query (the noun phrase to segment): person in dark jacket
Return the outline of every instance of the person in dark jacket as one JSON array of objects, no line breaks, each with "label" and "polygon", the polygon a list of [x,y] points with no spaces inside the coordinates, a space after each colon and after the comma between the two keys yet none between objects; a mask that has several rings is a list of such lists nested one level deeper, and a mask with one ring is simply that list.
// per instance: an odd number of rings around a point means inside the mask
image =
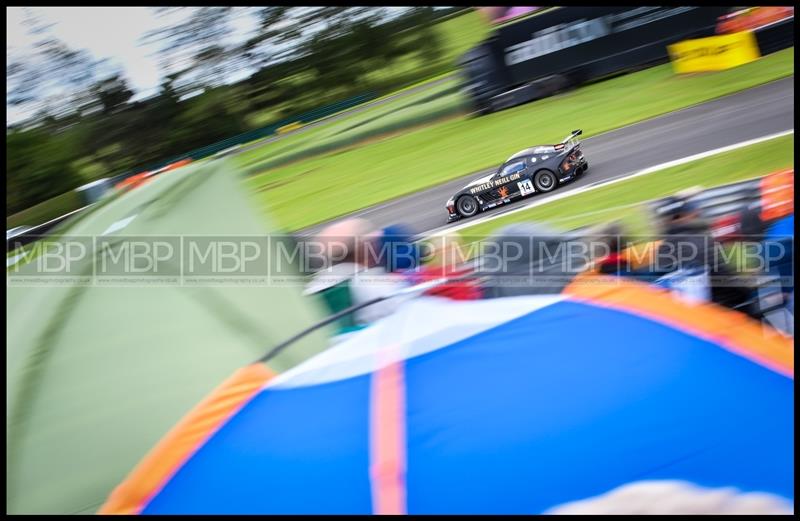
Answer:
[{"label": "person in dark jacket", "polygon": [[530,222],[509,225],[500,229],[485,242],[488,247],[482,257],[483,263],[476,273],[485,280],[482,284],[485,298],[527,295],[560,294],[578,273],[579,275],[590,263],[589,246],[586,240],[578,234],[558,232],[538,223]]},{"label": "person in dark jacket", "polygon": [[679,199],[670,206],[664,216],[664,237],[658,250],[656,271],[671,272],[682,269],[706,268],[712,264],[714,243],[708,224],[702,219],[698,205],[688,197]]},{"label": "person in dark jacket", "polygon": [[[679,193],[664,215],[664,236],[658,252],[657,263],[657,270],[669,273],[669,278],[691,278],[695,287],[693,289],[702,300],[709,300],[725,306],[737,308],[750,298],[751,289],[737,282],[737,268],[724,260],[722,245],[713,234],[709,222],[703,218],[700,208],[694,197],[699,190],[695,189],[683,193]],[[748,215],[744,222],[747,232],[754,233],[758,232],[758,227]],[[702,280],[706,281],[701,284],[697,283]]]},{"label": "person in dark jacket", "polygon": [[597,262],[597,269],[598,273],[606,275],[624,276],[630,274],[631,268],[627,260],[623,254],[623,246],[625,242],[620,224],[616,222],[608,225],[601,233],[599,239],[603,240],[608,249],[609,253]]}]

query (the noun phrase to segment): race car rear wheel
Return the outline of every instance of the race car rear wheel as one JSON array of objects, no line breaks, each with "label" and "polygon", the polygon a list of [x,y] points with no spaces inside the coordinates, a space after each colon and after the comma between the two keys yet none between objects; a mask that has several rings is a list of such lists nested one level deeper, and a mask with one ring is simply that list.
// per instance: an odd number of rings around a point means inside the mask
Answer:
[{"label": "race car rear wheel", "polygon": [[548,170],[541,170],[535,174],[534,179],[534,184],[537,191],[542,192],[549,192],[553,190],[557,185],[557,179],[554,173]]},{"label": "race car rear wheel", "polygon": [[456,204],[457,212],[463,217],[470,217],[474,215],[478,212],[478,205],[476,200],[473,196],[466,195],[459,198]]}]

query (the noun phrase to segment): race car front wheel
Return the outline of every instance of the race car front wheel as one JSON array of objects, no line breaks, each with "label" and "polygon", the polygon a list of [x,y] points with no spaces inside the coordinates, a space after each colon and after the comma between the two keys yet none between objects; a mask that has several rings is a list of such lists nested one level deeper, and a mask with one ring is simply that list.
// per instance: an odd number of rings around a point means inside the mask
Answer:
[{"label": "race car front wheel", "polygon": [[470,217],[476,214],[478,210],[478,205],[476,199],[471,196],[467,195],[459,198],[457,202],[457,209],[459,213],[462,217]]},{"label": "race car front wheel", "polygon": [[534,177],[534,184],[537,191],[542,192],[549,192],[553,190],[557,184],[557,179],[554,173],[548,170],[540,170]]}]

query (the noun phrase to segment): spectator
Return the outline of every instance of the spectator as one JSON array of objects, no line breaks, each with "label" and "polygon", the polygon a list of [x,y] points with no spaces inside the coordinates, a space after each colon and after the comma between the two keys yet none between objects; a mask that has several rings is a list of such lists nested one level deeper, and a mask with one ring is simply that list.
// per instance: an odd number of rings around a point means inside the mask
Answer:
[{"label": "spectator", "polygon": [[590,262],[589,247],[585,239],[576,234],[562,233],[536,223],[522,223],[505,226],[488,240],[490,255],[484,255],[484,263],[478,273],[486,279],[484,286],[484,294],[486,298],[539,294],[558,294],[571,282],[574,276],[586,269]]},{"label": "spectator", "polygon": [[[361,236],[357,242],[358,257],[357,262],[360,268],[356,274],[351,289],[354,299],[354,304],[361,304],[382,297],[394,297],[370,305],[359,310],[355,313],[357,324],[369,324],[395,312],[400,305],[411,297],[410,295],[400,296],[393,296],[409,285],[400,274],[392,272],[386,269],[383,252],[381,248],[383,232],[375,231]],[[394,243],[395,264],[402,265],[405,261],[397,255],[400,250],[400,244]]]},{"label": "spectator", "polygon": [[[405,286],[401,278],[389,276],[385,269],[377,263],[376,254],[380,249],[377,243],[379,235],[373,232],[369,222],[362,219],[347,219],[326,227],[316,238],[323,247],[326,260],[325,268],[316,273],[307,287],[307,293],[322,295],[334,313],[353,305],[362,304],[379,297],[389,297]],[[356,311],[350,320],[346,319],[339,323],[343,328],[366,325],[393,312],[401,299],[392,299],[373,304]]]},{"label": "spectator", "polygon": [[420,254],[419,247],[413,240],[414,233],[407,227],[403,225],[391,225],[383,228],[379,241],[381,254],[384,260],[384,269],[389,273],[398,273],[417,268],[420,266]]},{"label": "spectator", "polygon": [[457,234],[453,234],[446,237],[438,238],[432,241],[433,249],[430,253],[430,259],[427,264],[407,273],[410,281],[414,284],[418,284],[448,277],[450,280],[425,291],[425,295],[434,296],[456,300],[476,300],[483,297],[477,279],[469,276],[475,269],[460,256],[461,242]]},{"label": "spectator", "polygon": [[711,290],[709,276],[711,270],[716,264],[714,256],[714,243],[709,227],[701,217],[699,207],[693,199],[694,191],[678,194],[676,200],[668,209],[664,215],[665,236],[657,251],[656,272],[666,273],[658,280],[657,284],[675,291],[691,301],[711,301]]},{"label": "spectator", "polygon": [[658,252],[659,271],[673,272],[680,269],[701,268],[708,266],[709,241],[711,234],[708,226],[701,217],[699,205],[692,199],[694,194],[693,190],[677,194],[676,199],[663,215],[664,238]]},{"label": "spectator", "polygon": [[598,265],[597,269],[600,274],[621,276],[629,274],[631,269],[627,260],[622,253],[624,241],[621,226],[617,223],[612,223],[601,232],[601,236],[609,250],[609,254],[598,261]]}]

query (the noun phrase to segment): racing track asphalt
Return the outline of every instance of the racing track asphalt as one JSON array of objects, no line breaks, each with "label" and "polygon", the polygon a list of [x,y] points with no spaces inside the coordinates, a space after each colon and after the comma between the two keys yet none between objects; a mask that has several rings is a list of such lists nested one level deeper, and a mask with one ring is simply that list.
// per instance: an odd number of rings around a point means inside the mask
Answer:
[{"label": "racing track asphalt", "polygon": [[[498,214],[530,202],[602,181],[619,177],[651,166],[748,140],[794,128],[794,75],[764,85],[585,139],[583,143],[584,154],[590,165],[589,171],[579,179],[547,194],[536,195],[478,215]],[[416,232],[421,234],[447,225],[447,213],[444,206],[448,198],[474,178],[491,173],[496,167],[467,175],[422,191],[352,213],[329,222],[349,217],[363,217],[379,227],[400,223],[410,225]],[[311,234],[322,228],[322,224],[300,230],[299,235]],[[588,129],[575,120],[564,131],[565,135],[574,128]]]}]

